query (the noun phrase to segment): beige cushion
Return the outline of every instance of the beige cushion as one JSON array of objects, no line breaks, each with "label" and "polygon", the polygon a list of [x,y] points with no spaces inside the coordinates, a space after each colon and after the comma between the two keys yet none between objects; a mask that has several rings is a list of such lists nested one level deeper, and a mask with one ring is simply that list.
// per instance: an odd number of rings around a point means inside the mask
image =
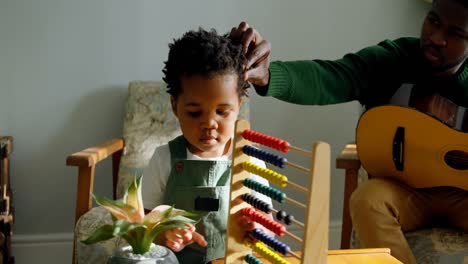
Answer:
[{"label": "beige cushion", "polygon": [[125,114],[123,124],[123,138],[125,142],[125,148],[121,159],[119,171],[119,180],[117,186],[117,197],[122,198],[126,188],[133,179],[135,174],[141,174],[155,150],[157,146],[167,143],[168,141],[181,134],[178,122],[172,111],[170,100],[170,96],[166,91],[167,89],[165,83],[160,81],[132,81],[129,85],[129,92],[125,108]]}]

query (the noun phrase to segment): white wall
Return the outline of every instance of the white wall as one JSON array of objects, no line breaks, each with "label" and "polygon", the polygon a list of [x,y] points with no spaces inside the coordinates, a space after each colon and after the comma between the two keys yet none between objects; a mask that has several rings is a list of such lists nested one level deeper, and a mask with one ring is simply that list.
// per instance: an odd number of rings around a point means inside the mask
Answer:
[{"label": "white wall", "polygon": [[[7,128],[7,119],[9,106],[7,98],[11,89],[9,88],[3,83],[0,87],[0,136],[10,132]],[[8,63],[4,60],[6,52],[7,52],[3,44],[4,43],[3,39],[4,39],[3,35],[7,30],[6,20],[4,16],[2,16],[3,12],[1,11],[2,9],[3,3],[0,2],[0,81],[3,81],[3,73],[5,73],[8,66]]]},{"label": "white wall", "polygon": [[[226,32],[243,19],[256,27],[273,45],[272,59],[338,58],[345,54],[387,38],[418,35],[423,16],[429,6],[420,0],[298,0],[178,1],[141,0],[137,1],[117,0],[0,0],[0,133],[14,136],[15,146],[12,162],[12,183],[16,212],[15,235],[26,235],[72,232],[76,183],[76,171],[65,166],[65,157],[71,153],[120,135],[122,115],[127,83],[131,80],[161,79],[161,70],[168,51],[167,44],[187,30],[201,26]],[[271,98],[262,98],[252,94],[252,123],[254,128],[290,140],[293,145],[306,146],[313,140],[323,140],[331,143],[333,159],[342,146],[354,138],[354,125],[358,118],[359,106],[355,103],[324,107],[291,105]],[[332,170],[331,218],[336,221],[341,217],[343,181],[341,171]],[[96,192],[102,195],[110,195],[109,165],[107,161],[97,172]]]}]

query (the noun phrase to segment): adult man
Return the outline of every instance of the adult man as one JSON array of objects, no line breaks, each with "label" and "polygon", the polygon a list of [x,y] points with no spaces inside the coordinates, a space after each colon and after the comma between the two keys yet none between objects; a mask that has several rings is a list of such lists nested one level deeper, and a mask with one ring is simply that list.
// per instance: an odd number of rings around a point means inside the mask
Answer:
[{"label": "adult man", "polygon": [[[434,0],[422,27],[420,38],[402,38],[392,41],[387,40],[353,54],[347,54],[341,59],[334,61],[313,60],[307,61],[273,62],[269,63],[270,44],[244,22],[231,30],[231,37],[243,43],[248,61],[246,68],[245,78],[253,84],[258,94],[270,96],[289,102],[300,104],[332,104],[357,100],[367,108],[389,103],[399,89],[406,84],[413,86],[411,94],[438,94],[450,100],[459,106],[468,107],[468,0]],[[378,178],[374,178],[362,184],[354,193],[350,203],[353,225],[364,247],[390,247],[393,255],[404,263],[417,263],[405,239],[403,232],[421,227],[442,224],[462,229],[468,231],[468,192],[454,187],[442,187],[415,189],[399,182]]]}]

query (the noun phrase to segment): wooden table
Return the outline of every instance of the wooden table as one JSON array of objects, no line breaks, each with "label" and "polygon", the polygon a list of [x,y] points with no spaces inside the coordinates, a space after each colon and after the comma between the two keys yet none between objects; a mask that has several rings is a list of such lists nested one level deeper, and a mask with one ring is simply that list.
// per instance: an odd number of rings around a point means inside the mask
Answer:
[{"label": "wooden table", "polygon": [[[402,263],[390,255],[390,250],[383,248],[376,249],[360,249],[338,250],[329,250],[327,258],[327,264],[386,264],[400,264]],[[300,260],[294,257],[286,257],[285,259],[292,264],[300,264]],[[220,259],[213,262],[213,264],[223,264],[224,260]],[[265,263],[269,263],[267,260]]]}]

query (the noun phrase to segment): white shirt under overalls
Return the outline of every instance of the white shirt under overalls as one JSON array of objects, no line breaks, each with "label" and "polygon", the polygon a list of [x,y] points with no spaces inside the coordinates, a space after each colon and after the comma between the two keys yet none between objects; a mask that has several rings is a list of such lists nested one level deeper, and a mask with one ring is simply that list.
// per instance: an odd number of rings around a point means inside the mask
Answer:
[{"label": "white shirt under overalls", "polygon": [[[171,157],[168,143],[157,147],[153,155],[143,173],[142,190],[142,194],[143,204],[145,208],[150,210],[159,205],[164,204],[163,200],[167,182],[171,171]],[[231,160],[232,147],[228,154],[220,157],[212,158],[202,158],[193,154],[187,149],[187,160]],[[255,174],[250,174],[249,178],[265,185],[269,185],[267,180]],[[251,191],[252,194],[266,202],[272,204],[271,198],[268,197],[262,194]],[[263,161],[253,157],[249,157],[251,162],[260,167],[265,168],[266,166]]]}]

